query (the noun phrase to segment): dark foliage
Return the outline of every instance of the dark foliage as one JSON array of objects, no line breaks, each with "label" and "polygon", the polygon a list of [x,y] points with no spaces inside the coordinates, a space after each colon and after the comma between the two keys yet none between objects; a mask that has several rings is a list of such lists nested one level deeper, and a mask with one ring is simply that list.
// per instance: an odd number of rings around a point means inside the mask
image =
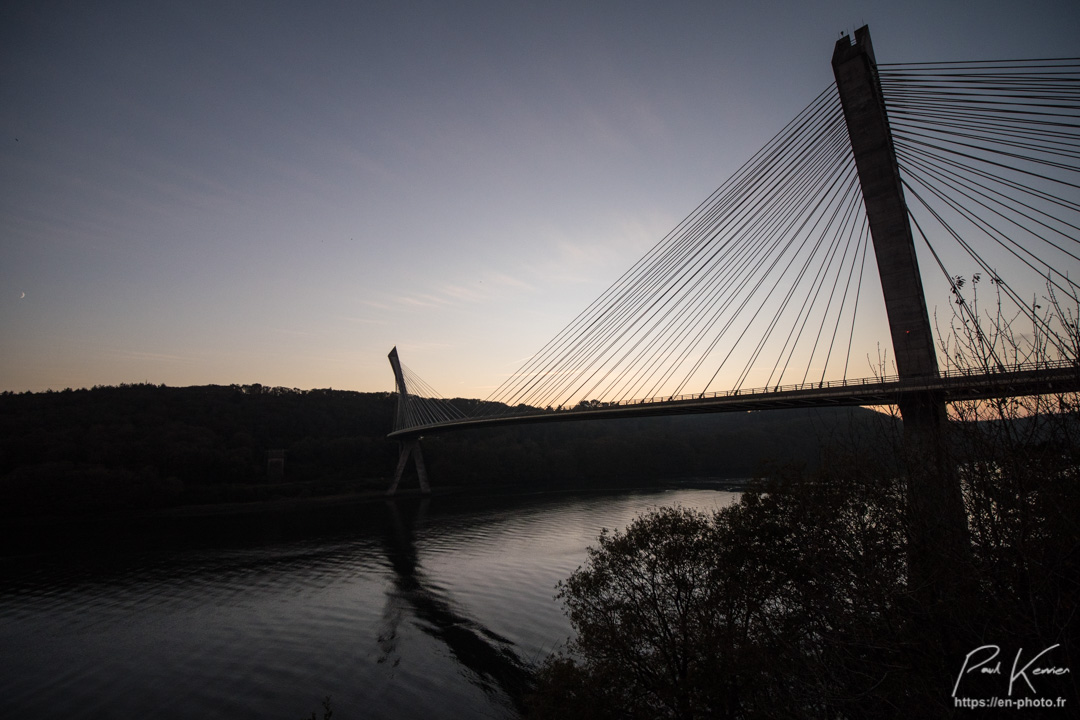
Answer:
[{"label": "dark foliage", "polygon": [[460,483],[561,482],[600,484],[607,482],[648,481],[694,477],[748,478],[761,471],[764,463],[800,462],[812,468],[819,463],[821,448],[840,439],[846,442],[864,442],[880,433],[882,424],[894,426],[892,419],[862,407],[816,409],[574,422],[464,431],[424,439],[424,450],[431,475]]},{"label": "dark foliage", "polygon": [[[549,659],[541,669],[532,715],[539,718],[619,718],[944,717],[957,713],[951,693],[966,653],[987,643],[1001,646],[1005,667],[1019,648],[1027,648],[1027,658],[1058,643],[1053,664],[1074,668],[1078,642],[1075,615],[1080,593],[1080,494],[1077,490],[1077,415],[1064,413],[958,424],[952,448],[959,455],[969,515],[973,557],[970,568],[952,568],[968,580],[945,612],[929,613],[907,575],[908,512],[902,471],[894,464],[864,453],[833,457],[813,473],[791,468],[745,494],[740,503],[711,514],[676,508],[659,509],[637,519],[624,532],[604,533],[584,565],[558,588],[576,635],[564,652]],[[1069,673],[1061,678],[1041,678],[1043,694],[1077,703],[1077,678]],[[966,678],[964,692],[979,697],[1006,696],[1000,677]],[[1013,697],[1037,696],[1018,686]]]},{"label": "dark foliage", "polygon": [[[323,712],[322,716],[322,720],[331,720],[333,713],[330,696],[326,696],[322,701]],[[315,711],[312,711],[310,718],[312,720],[319,720]],[[301,720],[306,720],[302,718]]]},{"label": "dark foliage", "polygon": [[[0,395],[0,507],[5,515],[80,514],[148,509],[181,503],[255,500],[317,492],[324,494],[377,484],[395,461],[394,449],[382,439],[395,401],[389,393],[368,394],[327,390],[302,391],[258,386],[217,386],[173,388],[145,384],[84,390]],[[266,454],[272,449],[286,449],[286,472],[282,480],[269,483]]]},{"label": "dark foliage", "polygon": [[[173,388],[148,384],[55,392],[0,395],[0,516],[83,515],[146,510],[174,505],[249,501],[384,490],[397,461],[397,444],[386,440],[397,399],[392,394],[271,388],[258,385]],[[697,476],[749,477],[765,457],[776,456],[816,463],[819,445],[836,427],[867,426],[881,419],[876,412],[858,410],[801,411],[533,426],[461,432],[424,439],[427,465],[435,487],[559,482],[594,485]],[[285,472],[279,479],[268,474],[269,450],[285,450]],[[476,401],[457,400],[460,405],[478,405]]]}]

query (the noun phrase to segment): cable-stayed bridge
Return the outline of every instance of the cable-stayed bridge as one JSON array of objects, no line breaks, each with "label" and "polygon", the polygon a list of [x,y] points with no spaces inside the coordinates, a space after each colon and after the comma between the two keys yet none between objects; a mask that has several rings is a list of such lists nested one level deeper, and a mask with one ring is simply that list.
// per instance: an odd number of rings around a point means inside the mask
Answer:
[{"label": "cable-stayed bridge", "polygon": [[[392,493],[410,457],[415,458],[424,490],[427,486],[418,437],[477,426],[830,405],[898,405],[907,426],[931,438],[946,420],[944,405],[950,401],[1077,391],[1080,387],[1077,317],[1080,265],[1080,59],[1018,60],[878,65],[866,27],[838,41],[833,58],[835,81],[664,238],[486,399],[469,407],[442,399],[391,352],[399,403],[392,437],[404,441]],[[928,312],[926,297],[945,303],[946,311]]]},{"label": "cable-stayed bridge", "polygon": [[965,369],[942,370],[936,377],[921,379],[903,379],[895,375],[868,378],[844,379],[799,384],[630,400],[618,402],[584,401],[576,407],[553,411],[524,407],[467,415],[456,406],[443,400],[410,395],[401,405],[407,415],[401,430],[395,430],[388,437],[403,439],[458,429],[579,420],[648,417],[697,413],[732,412],[809,407],[894,405],[906,394],[924,392],[940,394],[946,402],[1080,391],[1080,382],[1076,363],[1068,360],[1024,363],[987,372]]}]

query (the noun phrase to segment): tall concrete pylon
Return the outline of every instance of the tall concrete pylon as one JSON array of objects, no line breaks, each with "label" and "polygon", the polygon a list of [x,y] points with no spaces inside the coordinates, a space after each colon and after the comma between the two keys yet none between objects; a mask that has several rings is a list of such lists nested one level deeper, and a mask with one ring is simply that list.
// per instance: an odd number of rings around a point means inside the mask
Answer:
[{"label": "tall concrete pylon", "polygon": [[[858,173],[874,247],[887,312],[898,375],[902,381],[937,376],[939,366],[896,156],[868,27],[856,31],[854,44],[846,35],[835,46],[832,63]],[[908,501],[911,510],[910,557],[912,579],[924,585],[939,586],[944,590],[952,583],[941,575],[942,567],[967,557],[970,551],[967,524],[959,481],[949,462],[944,441],[948,423],[944,399],[940,395],[924,392],[902,394],[897,401],[904,423],[909,480]]]},{"label": "tall concrete pylon", "polygon": [[[421,492],[427,495],[431,492],[427,477],[426,469],[420,444],[420,437],[399,442],[399,460],[392,483],[386,494],[391,496],[396,494],[400,480],[411,456],[414,460],[417,472]],[[388,358],[393,369],[398,397],[398,413],[402,412],[408,400],[407,388],[397,352],[396,345],[389,353]]]},{"label": "tall concrete pylon", "polygon": [[888,316],[897,370],[901,378],[937,376],[938,368],[932,333],[893,142],[868,29],[864,26],[856,31],[853,45],[846,35],[836,45],[832,62],[863,194]]}]

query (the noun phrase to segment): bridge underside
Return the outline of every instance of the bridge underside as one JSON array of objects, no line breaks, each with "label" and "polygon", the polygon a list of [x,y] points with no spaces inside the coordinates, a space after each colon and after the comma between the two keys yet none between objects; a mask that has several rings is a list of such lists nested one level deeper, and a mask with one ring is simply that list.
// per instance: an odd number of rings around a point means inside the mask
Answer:
[{"label": "bridge underside", "polygon": [[772,409],[847,406],[876,406],[896,404],[906,396],[932,394],[946,402],[987,399],[1005,396],[1025,396],[1074,392],[1080,391],[1080,367],[1068,367],[950,376],[927,380],[900,380],[878,381],[873,379],[814,387],[803,386],[791,389],[764,389],[706,397],[695,397],[600,406],[558,411],[534,411],[416,426],[397,430],[389,434],[388,438],[401,440],[471,428],[584,420],[651,417],[701,413],[738,412]]}]

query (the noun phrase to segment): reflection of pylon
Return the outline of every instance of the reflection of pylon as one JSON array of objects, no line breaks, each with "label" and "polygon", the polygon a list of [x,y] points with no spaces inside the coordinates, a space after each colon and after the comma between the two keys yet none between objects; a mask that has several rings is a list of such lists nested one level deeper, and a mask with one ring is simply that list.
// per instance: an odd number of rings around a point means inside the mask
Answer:
[{"label": "reflection of pylon", "polygon": [[[410,456],[414,459],[417,471],[421,492],[428,495],[431,491],[429,486],[419,438],[413,438],[399,444],[399,460],[391,486],[387,491],[387,495],[394,495],[396,491]],[[395,345],[388,357],[394,373],[398,398],[398,410],[399,416],[407,404],[407,388]]]}]

